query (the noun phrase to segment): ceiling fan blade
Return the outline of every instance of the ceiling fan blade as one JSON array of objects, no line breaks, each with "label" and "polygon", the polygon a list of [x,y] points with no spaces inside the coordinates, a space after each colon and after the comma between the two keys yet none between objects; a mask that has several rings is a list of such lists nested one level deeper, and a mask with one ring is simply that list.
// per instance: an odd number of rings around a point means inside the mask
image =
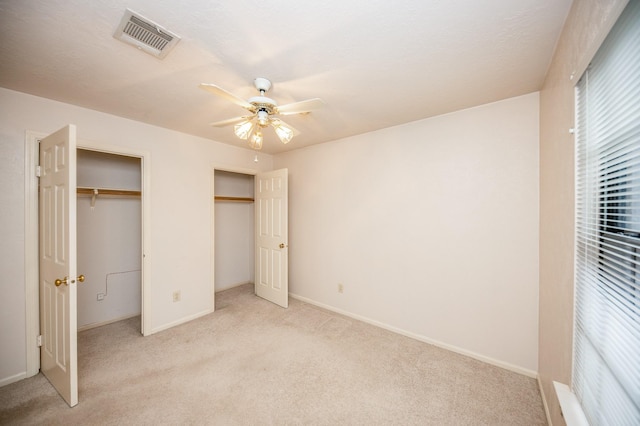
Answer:
[{"label": "ceiling fan blade", "polygon": [[216,122],[210,123],[211,126],[218,127],[223,127],[229,125],[236,124],[246,120],[249,120],[253,117],[249,116],[244,116],[246,117],[237,117],[224,120]]},{"label": "ceiling fan blade", "polygon": [[278,114],[284,115],[288,115],[309,112],[316,109],[320,108],[324,106],[324,102],[319,98],[315,98],[283,105],[277,107]]},{"label": "ceiling fan blade", "polygon": [[253,112],[255,109],[254,105],[243,99],[213,84],[202,83],[198,86],[204,90],[228,100],[240,106]]}]

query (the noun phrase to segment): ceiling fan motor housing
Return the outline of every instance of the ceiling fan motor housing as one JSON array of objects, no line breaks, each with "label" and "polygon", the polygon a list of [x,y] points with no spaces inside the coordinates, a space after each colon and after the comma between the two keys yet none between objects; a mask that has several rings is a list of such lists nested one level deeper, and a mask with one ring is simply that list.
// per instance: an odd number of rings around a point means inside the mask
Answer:
[{"label": "ceiling fan motor housing", "polygon": [[248,98],[248,102],[255,106],[255,111],[262,111],[262,110],[266,111],[269,115],[273,114],[277,112],[277,103],[273,99],[263,96],[257,96],[249,99]]}]

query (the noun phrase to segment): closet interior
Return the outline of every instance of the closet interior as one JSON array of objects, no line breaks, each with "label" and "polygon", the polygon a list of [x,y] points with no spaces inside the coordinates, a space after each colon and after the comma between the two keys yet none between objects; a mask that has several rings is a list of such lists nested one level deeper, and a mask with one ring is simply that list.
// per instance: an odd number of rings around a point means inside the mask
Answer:
[{"label": "closet interior", "polygon": [[240,285],[254,282],[254,176],[246,174],[217,170],[214,173],[214,191],[215,197],[214,220],[214,269],[215,291],[220,291]]},{"label": "closet interior", "polygon": [[86,277],[85,282],[78,286],[78,314],[78,331],[141,315],[142,239],[141,158],[132,157],[94,151],[77,149],[77,271]]}]

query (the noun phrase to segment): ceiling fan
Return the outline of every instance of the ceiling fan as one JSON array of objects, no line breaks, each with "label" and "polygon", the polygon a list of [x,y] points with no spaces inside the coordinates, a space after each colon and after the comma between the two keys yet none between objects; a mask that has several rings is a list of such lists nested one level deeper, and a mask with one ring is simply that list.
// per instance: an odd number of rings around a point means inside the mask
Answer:
[{"label": "ceiling fan", "polygon": [[238,138],[248,140],[250,147],[257,150],[261,149],[263,140],[262,129],[268,126],[273,127],[281,142],[285,144],[300,132],[276,116],[308,113],[323,106],[324,102],[320,98],[315,98],[279,106],[274,100],[265,96],[273,84],[266,78],[255,78],[254,85],[261,95],[245,100],[213,84],[201,83],[200,88],[232,102],[248,110],[252,114],[211,123],[212,126],[219,127],[234,125],[234,132]]}]

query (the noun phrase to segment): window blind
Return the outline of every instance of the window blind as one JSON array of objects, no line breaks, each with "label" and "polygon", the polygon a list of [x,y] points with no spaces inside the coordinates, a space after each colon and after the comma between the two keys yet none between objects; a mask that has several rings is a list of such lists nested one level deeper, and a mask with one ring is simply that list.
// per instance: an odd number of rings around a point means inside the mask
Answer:
[{"label": "window blind", "polygon": [[576,259],[573,389],[591,425],[640,425],[640,1],[631,0],[577,85],[576,92]]}]

